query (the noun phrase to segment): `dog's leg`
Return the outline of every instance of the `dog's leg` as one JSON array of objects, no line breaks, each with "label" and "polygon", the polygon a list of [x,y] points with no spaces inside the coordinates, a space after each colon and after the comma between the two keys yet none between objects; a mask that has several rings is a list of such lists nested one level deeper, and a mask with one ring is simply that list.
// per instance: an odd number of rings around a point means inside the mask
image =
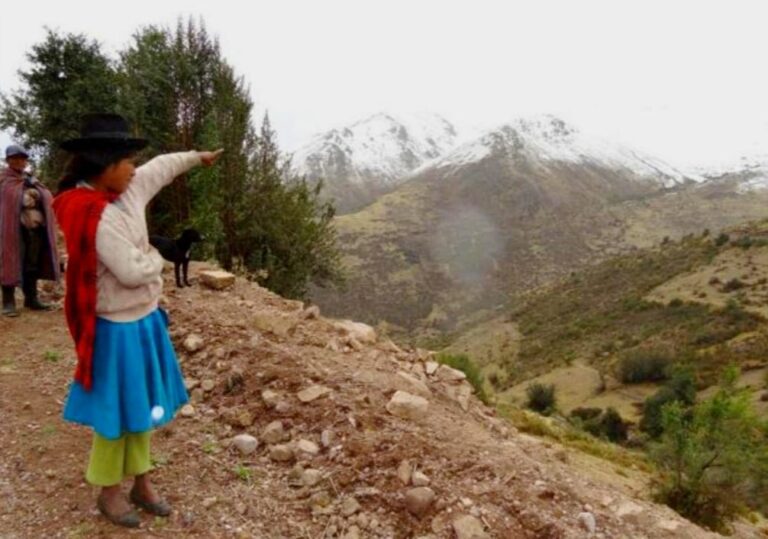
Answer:
[{"label": "dog's leg", "polygon": [[183,263],[183,276],[184,282],[187,286],[191,286],[191,285],[188,278],[188,270],[190,261],[190,257],[186,257]]},{"label": "dog's leg", "polygon": [[175,278],[176,282],[176,286],[179,288],[183,288],[183,285],[180,278],[180,273],[181,265],[179,262],[175,262],[174,265]]}]

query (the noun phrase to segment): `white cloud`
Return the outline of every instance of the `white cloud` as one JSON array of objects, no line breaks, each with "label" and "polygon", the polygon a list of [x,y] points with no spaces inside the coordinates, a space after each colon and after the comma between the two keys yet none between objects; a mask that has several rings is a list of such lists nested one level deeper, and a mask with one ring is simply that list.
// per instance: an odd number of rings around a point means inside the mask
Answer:
[{"label": "white cloud", "polygon": [[587,130],[619,139],[682,165],[711,163],[734,159],[745,153],[765,153],[768,145],[768,112],[764,106],[768,90],[768,73],[763,64],[768,41],[764,3],[756,1],[533,1],[389,1],[287,0],[266,2],[136,1],[126,3],[26,1],[21,16],[0,18],[0,89],[5,91],[17,85],[16,73],[28,48],[43,36],[43,26],[86,33],[102,41],[110,51],[119,50],[138,26],[151,23],[174,24],[178,16],[202,16],[211,32],[219,35],[224,53],[250,83],[259,111],[268,108],[284,146],[293,147],[313,132],[379,111],[435,111],[461,123],[497,124],[516,115],[549,112],[559,114]]}]

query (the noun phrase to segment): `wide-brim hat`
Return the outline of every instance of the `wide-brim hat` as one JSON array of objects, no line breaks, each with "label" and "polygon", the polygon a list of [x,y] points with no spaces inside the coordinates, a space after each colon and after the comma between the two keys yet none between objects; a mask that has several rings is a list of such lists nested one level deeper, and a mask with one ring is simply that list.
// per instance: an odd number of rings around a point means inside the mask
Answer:
[{"label": "wide-brim hat", "polygon": [[80,137],[64,141],[60,146],[64,150],[75,153],[95,150],[105,152],[139,151],[147,146],[149,142],[145,139],[133,137],[131,131],[129,122],[119,114],[99,113],[83,116],[81,126]]}]

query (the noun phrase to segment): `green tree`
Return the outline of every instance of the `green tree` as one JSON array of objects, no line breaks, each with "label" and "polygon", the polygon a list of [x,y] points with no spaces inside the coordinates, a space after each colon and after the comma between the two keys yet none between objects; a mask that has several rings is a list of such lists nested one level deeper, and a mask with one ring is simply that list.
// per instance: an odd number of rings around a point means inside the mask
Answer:
[{"label": "green tree", "polygon": [[104,53],[98,43],[81,34],[64,34],[47,28],[45,40],[34,45],[27,56],[30,65],[28,69],[20,71],[21,87],[8,95],[3,95],[0,104],[0,127],[11,130],[14,136],[39,157],[39,174],[51,184],[60,175],[67,156],[58,147],[59,142],[78,135],[81,115],[92,112],[115,110],[117,99],[117,83],[115,71],[110,60]]},{"label": "green tree", "polygon": [[651,455],[661,472],[655,484],[657,497],[688,518],[710,528],[722,531],[730,520],[745,509],[749,503],[764,499],[768,456],[766,452],[766,428],[753,411],[749,392],[735,388],[739,370],[733,368],[726,371],[720,388],[714,396],[696,405],[690,414],[681,401],[669,402],[663,409],[663,433],[659,443],[652,448]]},{"label": "green tree", "polygon": [[342,283],[343,277],[340,254],[337,247],[335,230],[332,221],[336,211],[331,203],[321,201],[320,194],[322,183],[310,186],[304,178],[290,175],[290,162],[282,159],[276,143],[276,137],[267,115],[265,115],[250,163],[251,167],[246,195],[248,206],[244,225],[247,231],[241,246],[240,258],[245,269],[258,277],[265,286],[286,297],[299,298],[306,296],[310,282],[322,286]]}]

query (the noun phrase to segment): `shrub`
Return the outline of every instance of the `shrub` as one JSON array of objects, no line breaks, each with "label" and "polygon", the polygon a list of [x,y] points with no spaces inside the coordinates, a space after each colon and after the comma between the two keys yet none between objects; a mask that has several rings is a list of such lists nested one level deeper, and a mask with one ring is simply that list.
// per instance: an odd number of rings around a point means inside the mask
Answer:
[{"label": "shrub", "polygon": [[746,250],[753,246],[753,239],[749,236],[743,236],[732,242],[733,245],[739,247]]},{"label": "shrub", "polygon": [[465,354],[459,354],[455,355],[444,353],[437,356],[438,362],[446,365],[461,371],[467,376],[467,380],[473,387],[475,391],[475,395],[483,402],[487,404],[489,400],[484,388],[484,377],[481,372],[479,367]]},{"label": "shrub", "polygon": [[742,289],[746,286],[745,283],[738,278],[733,278],[726,282],[722,287],[722,291],[726,293],[736,291]]},{"label": "shrub", "polygon": [[730,239],[729,235],[725,233],[720,233],[715,240],[715,245],[719,247],[725,245]]},{"label": "shrub", "polygon": [[690,406],[695,402],[696,392],[695,378],[692,370],[688,367],[678,366],[671,369],[671,375],[663,387],[645,401],[643,407],[643,414],[639,428],[653,438],[658,438],[663,433],[662,410],[665,405],[674,402],[678,402],[685,406]]},{"label": "shrub", "polygon": [[739,369],[732,368],[727,371],[720,388],[714,396],[688,410],[682,402],[671,402],[662,409],[663,435],[659,443],[652,448],[651,456],[658,466],[659,473],[655,481],[656,498],[691,520],[716,531],[726,532],[728,522],[741,513],[751,504],[761,504],[768,490],[768,453],[764,445],[768,438],[765,425],[756,415],[751,405],[751,397],[748,391],[734,388]]},{"label": "shrub", "polygon": [[604,411],[599,408],[576,408],[570,413],[572,422],[594,436],[607,439],[615,443],[626,441],[628,430],[628,425],[614,408],[610,407]]},{"label": "shrub", "polygon": [[527,407],[532,410],[543,415],[549,415],[556,410],[556,387],[552,384],[547,385],[539,383],[533,383],[527,387],[526,392],[528,400]]},{"label": "shrub", "polygon": [[665,350],[655,349],[634,349],[623,353],[620,359],[618,372],[619,378],[622,382],[628,384],[662,380],[666,378],[666,370],[670,363],[671,359],[669,355]]}]

